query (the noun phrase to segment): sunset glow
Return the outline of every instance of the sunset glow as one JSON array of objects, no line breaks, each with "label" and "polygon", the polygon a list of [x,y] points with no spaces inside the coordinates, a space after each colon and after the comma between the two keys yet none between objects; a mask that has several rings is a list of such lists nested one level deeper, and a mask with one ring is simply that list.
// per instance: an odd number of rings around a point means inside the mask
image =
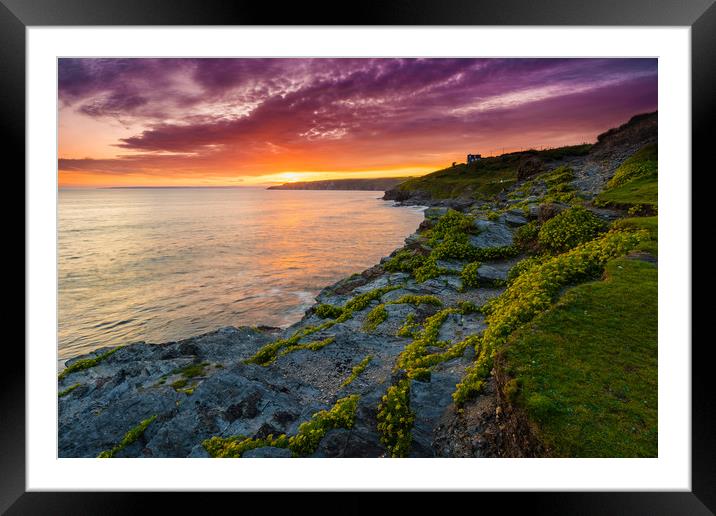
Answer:
[{"label": "sunset glow", "polygon": [[497,154],[531,147],[540,148],[595,141],[597,135],[637,114],[657,109],[657,59],[248,59],[59,59],[59,182],[61,187],[143,186],[247,186],[348,177],[396,177],[421,175],[465,160],[465,153]]}]

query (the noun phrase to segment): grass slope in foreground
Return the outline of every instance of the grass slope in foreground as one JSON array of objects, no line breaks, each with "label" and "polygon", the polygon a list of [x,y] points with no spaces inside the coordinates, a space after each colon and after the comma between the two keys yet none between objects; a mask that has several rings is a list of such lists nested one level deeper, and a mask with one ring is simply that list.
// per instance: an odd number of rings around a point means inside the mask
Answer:
[{"label": "grass slope in foreground", "polygon": [[525,410],[539,437],[555,457],[654,457],[658,456],[657,407],[657,268],[653,263],[621,257],[607,264],[604,280],[582,284],[567,291],[556,305],[513,334],[499,360],[513,379],[506,386],[505,393],[513,398],[513,403]]}]

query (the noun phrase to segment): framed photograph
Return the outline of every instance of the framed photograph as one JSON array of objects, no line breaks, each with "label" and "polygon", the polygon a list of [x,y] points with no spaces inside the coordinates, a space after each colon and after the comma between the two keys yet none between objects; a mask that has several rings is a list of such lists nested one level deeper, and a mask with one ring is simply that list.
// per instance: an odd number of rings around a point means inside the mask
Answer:
[{"label": "framed photograph", "polygon": [[716,71],[716,8],[711,0],[652,3],[634,0],[616,6],[510,2],[395,2],[355,6],[351,21],[330,16],[331,9],[250,5],[245,2],[102,2],[1,0],[2,110],[9,152],[26,175],[25,350],[12,349],[3,402],[1,509],[11,514],[46,512],[76,514],[79,495],[85,512],[124,513],[137,503],[138,491],[412,491],[523,492],[521,502],[559,513],[711,514],[716,508],[713,416],[704,346],[692,339],[692,169],[705,168]]}]

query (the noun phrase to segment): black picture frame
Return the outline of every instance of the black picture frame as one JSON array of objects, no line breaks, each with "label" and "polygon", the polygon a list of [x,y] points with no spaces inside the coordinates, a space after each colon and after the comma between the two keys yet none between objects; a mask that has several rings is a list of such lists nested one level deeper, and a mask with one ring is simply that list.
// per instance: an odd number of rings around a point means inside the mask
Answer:
[{"label": "black picture frame", "polygon": [[[5,132],[4,151],[17,171],[25,168],[25,31],[28,26],[142,25],[524,25],[690,26],[692,39],[692,170],[713,170],[710,149],[713,145],[712,113],[716,112],[716,5],[713,0],[627,0],[605,0],[598,2],[507,0],[495,1],[481,0],[419,0],[365,1],[340,8],[338,2],[284,3],[279,6],[265,2],[202,0],[0,0],[0,113]],[[716,451],[715,410],[710,379],[712,366],[707,357],[710,341],[693,339],[692,351],[692,492],[548,493],[470,494],[508,507],[525,506],[533,513],[608,514],[713,514],[716,509]],[[10,514],[124,514],[145,506],[147,496],[160,497],[163,511],[172,510],[171,505],[186,506],[186,495],[123,493],[27,493],[25,487],[25,354],[23,348],[5,345],[6,360],[14,365],[2,372],[0,435],[0,511]],[[369,495],[347,503],[340,512],[366,513],[374,504]],[[247,509],[253,502],[244,492],[240,505]],[[305,505],[315,505],[315,496],[303,497]],[[271,497],[273,503],[282,498]]]}]

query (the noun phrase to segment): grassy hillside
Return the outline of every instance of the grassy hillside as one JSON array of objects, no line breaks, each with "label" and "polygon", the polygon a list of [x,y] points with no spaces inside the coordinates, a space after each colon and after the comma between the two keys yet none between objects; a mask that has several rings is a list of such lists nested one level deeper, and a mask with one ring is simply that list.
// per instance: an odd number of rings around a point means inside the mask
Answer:
[{"label": "grassy hillside", "polygon": [[517,173],[520,166],[530,159],[537,159],[546,163],[553,162],[571,156],[580,156],[585,154],[589,151],[590,145],[576,145],[541,151],[533,150],[529,151],[505,154],[500,156],[484,158],[471,165],[460,164],[406,181],[397,186],[397,190],[405,192],[423,192],[436,199],[467,197],[488,200],[514,184],[517,180]]}]

